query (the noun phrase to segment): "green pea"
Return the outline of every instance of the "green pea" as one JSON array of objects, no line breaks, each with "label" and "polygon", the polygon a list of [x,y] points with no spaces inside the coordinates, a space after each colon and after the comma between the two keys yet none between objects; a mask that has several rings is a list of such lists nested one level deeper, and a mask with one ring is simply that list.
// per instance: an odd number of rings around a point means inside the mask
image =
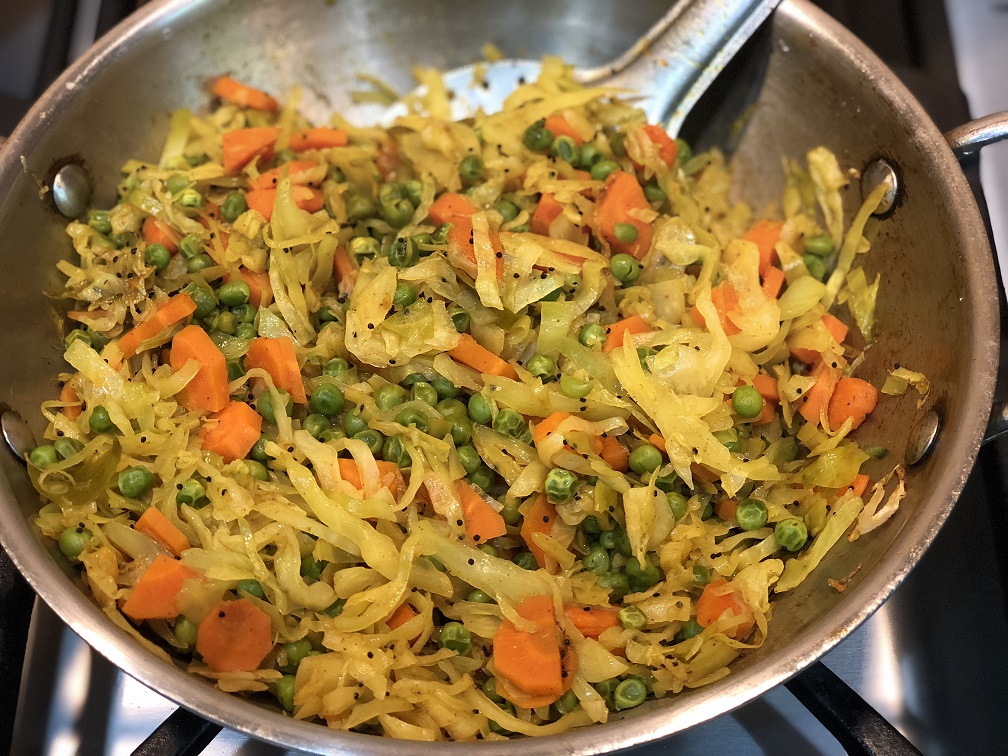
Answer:
[{"label": "green pea", "polygon": [[640,475],[653,472],[661,466],[663,459],[661,452],[655,447],[649,443],[643,443],[633,450],[629,456],[629,464],[631,469]]},{"label": "green pea", "polygon": [[446,244],[450,232],[453,226],[451,223],[442,223],[435,228],[431,235],[431,243],[435,245],[442,245]]},{"label": "green pea", "polygon": [[470,483],[475,486],[484,491],[488,491],[493,483],[494,477],[494,472],[484,465],[480,465],[479,467],[467,476]]},{"label": "green pea", "polygon": [[646,615],[638,608],[634,606],[628,606],[619,610],[617,618],[622,627],[633,630],[639,630],[644,628],[648,622]]},{"label": "green pea", "polygon": [[555,138],[550,147],[550,151],[553,156],[559,159],[573,164],[578,159],[578,145],[572,137],[566,135],[562,135]]},{"label": "green pea", "polygon": [[691,617],[675,635],[675,639],[680,642],[695,637],[703,632],[703,628],[697,621],[695,617]]},{"label": "green pea", "polygon": [[558,301],[564,292],[563,287],[559,287],[542,297],[539,301],[542,302],[553,302]]},{"label": "green pea", "polygon": [[227,334],[232,335],[236,333],[239,324],[236,316],[231,311],[222,311],[217,318],[215,325],[217,330]]},{"label": "green pea", "polygon": [[420,382],[426,382],[426,376],[421,373],[411,373],[399,382],[402,387],[411,389],[414,385]]},{"label": "green pea", "polygon": [[636,707],[643,703],[647,695],[647,689],[644,683],[637,678],[631,677],[619,683],[614,692],[613,697],[617,710],[623,710]]},{"label": "green pea", "polygon": [[171,260],[171,255],[168,249],[164,245],[158,244],[148,244],[144,251],[144,260],[146,264],[155,268],[157,272],[161,272],[167,267]]},{"label": "green pea", "polygon": [[202,253],[204,248],[200,236],[193,234],[187,234],[178,242],[179,251],[187,261],[197,255]]},{"label": "green pea", "polygon": [[743,530],[750,531],[756,530],[763,527],[767,523],[768,515],[767,507],[762,501],[752,498],[747,498],[739,502],[736,511],[736,520],[738,524]]},{"label": "green pea", "polygon": [[675,141],[678,149],[677,159],[678,165],[682,165],[689,161],[693,156],[693,152],[691,146],[684,140],[677,137]]},{"label": "green pea", "polygon": [[560,389],[564,396],[574,399],[578,399],[586,397],[591,391],[591,386],[590,382],[582,381],[565,374],[560,376],[559,381]]},{"label": "green pea", "polygon": [[461,307],[456,307],[449,310],[449,315],[453,322],[454,326],[459,333],[464,333],[469,331],[471,324],[471,319],[469,313]]},{"label": "green pea", "polygon": [[266,596],[261,584],[258,580],[252,579],[244,579],[237,582],[236,591],[239,596],[246,595],[252,596],[265,601]]},{"label": "green pea", "polygon": [[81,341],[89,347],[92,346],[91,338],[85,329],[72,329],[64,339],[64,346],[67,350],[76,341]]},{"label": "green pea", "polygon": [[96,350],[101,350],[109,343],[110,339],[107,338],[100,332],[88,327],[86,332],[91,341],[92,347]]},{"label": "green pea", "polygon": [[738,387],[733,391],[731,401],[733,410],[743,418],[748,419],[757,418],[763,411],[764,401],[758,390],[754,386],[746,385]]},{"label": "green pea", "polygon": [[325,443],[344,439],[348,436],[343,429],[331,427],[323,431],[320,437],[320,440]]},{"label": "green pea", "polygon": [[84,448],[84,444],[75,439],[63,437],[58,439],[54,442],[53,447],[59,458],[66,460],[74,456]]},{"label": "green pea", "polygon": [[710,519],[713,515],[713,505],[708,501],[704,506],[701,515],[701,520],[706,521]]},{"label": "green pea", "polygon": [[630,558],[633,554],[633,552],[629,538],[628,531],[624,528],[618,528],[613,531],[615,535],[615,542],[614,547],[616,551],[626,558]]},{"label": "green pea", "polygon": [[622,283],[631,283],[638,278],[641,270],[639,263],[631,256],[624,253],[614,255],[611,259],[610,264],[611,270],[615,278]]},{"label": "green pea", "polygon": [[378,210],[377,204],[373,198],[369,196],[358,194],[350,194],[346,200],[346,209],[348,220],[352,222],[374,216]]},{"label": "green pea", "polygon": [[671,491],[665,494],[669,506],[676,520],[680,520],[686,513],[688,503],[686,498],[682,493],[675,491]]},{"label": "green pea", "polygon": [[396,287],[393,296],[393,305],[400,310],[413,304],[417,298],[417,294],[415,288],[407,282],[400,282]]},{"label": "green pea", "polygon": [[463,158],[459,165],[459,173],[464,185],[470,186],[479,182],[483,179],[485,170],[483,162],[479,156],[474,154],[470,154]]},{"label": "green pea", "polygon": [[438,393],[434,387],[425,381],[419,381],[412,386],[411,391],[411,399],[421,401],[433,407],[438,403]]},{"label": "green pea", "polygon": [[189,478],[181,484],[176,493],[176,503],[195,506],[205,498],[205,488],[199,481],[194,478]]},{"label": "green pea", "polygon": [[496,202],[495,207],[496,211],[501,215],[505,223],[515,219],[518,215],[520,211],[519,207],[514,203],[508,200],[501,198]]},{"label": "green pea", "polygon": [[207,253],[200,253],[190,258],[187,263],[187,271],[190,273],[196,273],[216,265],[215,261]]},{"label": "green pea", "polygon": [[454,421],[463,420],[468,420],[469,416],[466,404],[454,398],[444,398],[437,403],[435,407],[444,418]]},{"label": "green pea", "polygon": [[374,399],[378,409],[383,412],[387,411],[401,404],[405,401],[405,390],[400,386],[393,384],[386,384],[379,387],[375,392]]},{"label": "green pea", "polygon": [[243,193],[239,191],[234,191],[227,195],[221,206],[221,214],[225,220],[232,223],[248,209],[245,197]]},{"label": "green pea", "polygon": [[597,146],[591,143],[586,143],[581,146],[579,154],[578,167],[589,170],[595,165],[603,159],[603,153]]},{"label": "green pea", "polygon": [[830,236],[825,234],[821,234],[805,238],[804,243],[805,252],[820,257],[825,257],[830,255],[834,250],[834,245]]},{"label": "green pea", "polygon": [[541,152],[549,149],[555,139],[553,133],[546,128],[544,119],[540,119],[528,127],[524,131],[522,139],[524,145],[532,151]]},{"label": "green pea", "polygon": [[518,438],[527,427],[526,421],[522,415],[513,409],[507,408],[499,411],[492,424],[494,430],[506,436],[513,438]]},{"label": "green pea", "polygon": [[400,268],[408,268],[415,264],[419,258],[419,254],[416,246],[412,239],[406,238],[399,238],[393,241],[388,254],[388,260],[391,265]]},{"label": "green pea", "polygon": [[579,333],[578,340],[584,346],[591,348],[602,345],[606,339],[606,333],[603,327],[593,322],[582,327]]},{"label": "green pea", "polygon": [[372,454],[376,456],[382,452],[386,441],[383,435],[374,429],[367,428],[352,435],[353,440],[363,441],[368,447]]},{"label": "green pea", "polygon": [[472,428],[471,422],[467,419],[460,419],[453,422],[450,431],[453,443],[457,445],[461,445],[466,444],[470,441]]},{"label": "green pea", "polygon": [[466,598],[467,601],[478,603],[494,603],[494,599],[487,593],[479,589],[475,589],[468,594]]},{"label": "green pea", "polygon": [[814,255],[806,253],[802,259],[810,275],[821,281],[824,279],[826,272],[826,267],[822,259]]},{"label": "green pea", "polygon": [[423,187],[421,181],[415,179],[411,179],[403,182],[399,186],[399,195],[409,200],[411,204],[415,207],[421,202]]},{"label": "green pea", "polygon": [[492,414],[490,403],[482,394],[473,394],[468,401],[468,411],[470,419],[475,423],[483,425],[491,424]]},{"label": "green pea", "polygon": [[498,549],[492,545],[488,543],[483,543],[477,547],[480,551],[492,557],[498,557],[499,553]]},{"label": "green pea", "polygon": [[602,181],[606,179],[612,172],[619,169],[618,163],[610,160],[601,160],[590,167],[590,175],[593,180]]},{"label": "green pea", "polygon": [[[255,326],[250,323],[243,323],[239,322],[236,328],[234,334],[237,338],[245,340],[250,340],[256,337],[257,333]],[[242,371],[239,376],[245,374]]]},{"label": "green pea", "polygon": [[217,301],[215,296],[206,284],[201,285],[193,281],[183,287],[182,291],[190,295],[196,305],[196,309],[194,315],[198,318],[205,318],[217,308]]},{"label": "green pea", "polygon": [[808,536],[807,526],[802,518],[792,517],[781,521],[776,524],[774,530],[774,534],[776,542],[788,551],[795,552],[801,549],[806,543]]},{"label": "green pea", "polygon": [[148,491],[154,485],[154,475],[145,467],[138,465],[126,469],[121,472],[118,477],[118,487],[121,494],[128,498],[138,498]]},{"label": "green pea", "polygon": [[266,444],[272,439],[268,439],[265,435],[261,435],[257,440],[250,451],[249,457],[257,461],[266,462],[272,458],[266,451]]},{"label": "green pea", "polygon": [[390,462],[394,462],[401,468],[409,467],[412,463],[410,455],[402,441],[401,437],[397,436],[387,437],[382,448],[382,455],[383,459]]},{"label": "green pea", "polygon": [[461,464],[467,475],[472,473],[480,467],[482,461],[477,451],[472,445],[467,444],[457,447],[457,453]]},{"label": "green pea", "polygon": [[606,705],[609,709],[615,708],[615,704],[613,700],[613,695],[615,690],[619,683],[619,681],[616,677],[593,684],[593,687],[605,701]]},{"label": "green pea", "polygon": [[274,682],[274,693],[279,703],[286,712],[294,712],[294,701],[296,686],[296,676],[292,675],[285,675]]},{"label": "green pea", "polygon": [[523,569],[532,571],[538,569],[539,565],[534,555],[529,551],[520,551],[512,557],[512,562]]},{"label": "green pea", "polygon": [[598,576],[597,583],[599,587],[609,591],[611,601],[618,601],[630,591],[629,582],[626,575],[620,572],[609,571]]},{"label": "green pea", "polygon": [[612,529],[614,530],[604,531],[599,534],[599,544],[606,550],[611,551],[616,548],[616,537],[618,533],[618,529]]},{"label": "green pea", "polygon": [[[256,408],[260,415],[268,422],[276,424],[276,416],[272,398],[270,391],[265,391],[260,395],[256,401]],[[287,417],[291,417],[293,413],[293,400],[289,393],[282,389],[277,390],[284,404],[283,408]]]},{"label": "green pea", "polygon": [[335,617],[341,614],[348,599],[339,598],[323,611],[322,613],[330,617]]},{"label": "green pea", "polygon": [[290,162],[298,158],[298,153],[290,149],[285,149],[276,151],[274,158],[276,163],[280,165]]},{"label": "green pea", "polygon": [[630,223],[615,223],[613,229],[613,233],[617,241],[628,244],[636,241],[638,237],[638,230],[636,226]]},{"label": "green pea", "polygon": [[338,322],[338,315],[336,310],[328,306],[322,306],[318,311],[317,315],[320,326],[330,322]]},{"label": "green pea", "polygon": [[303,659],[307,657],[313,649],[311,642],[306,639],[290,642],[283,644],[283,648],[286,653],[289,666],[297,667]]},{"label": "green pea", "polygon": [[465,655],[470,652],[472,644],[470,631],[465,628],[461,623],[452,621],[447,623],[442,627],[439,638],[439,642],[440,646],[456,652],[461,655]]},{"label": "green pea", "polygon": [[300,576],[316,581],[319,580],[324,569],[327,563],[323,560],[316,560],[311,553],[301,558],[300,567]]},{"label": "green pea", "polygon": [[368,422],[360,416],[355,410],[350,410],[344,415],[343,422],[343,427],[347,434],[352,437],[359,433],[368,429]]},{"label": "green pea", "polygon": [[396,417],[396,422],[405,427],[413,426],[422,432],[427,432],[428,426],[427,417],[417,409],[409,408],[401,411]]},{"label": "green pea", "polygon": [[221,303],[229,307],[236,307],[244,305],[250,301],[251,291],[249,284],[242,280],[235,280],[222,284],[218,291],[218,298]]},{"label": "green pea", "polygon": [[559,468],[553,468],[547,475],[545,481],[545,491],[550,501],[557,503],[563,502],[569,500],[572,496],[577,487],[579,481],[576,475],[570,471]]},{"label": "green pea", "polygon": [[562,717],[572,712],[580,706],[580,702],[577,696],[572,690],[568,690],[558,699],[554,702],[553,706],[557,714]]},{"label": "green pea", "polygon": [[345,359],[337,357],[327,362],[323,369],[323,374],[332,377],[336,377],[350,370],[351,368],[350,364]]},{"label": "green pea", "polygon": [[109,212],[105,210],[99,210],[91,209],[88,215],[88,223],[90,227],[102,234],[108,234],[112,233],[112,226],[110,220]]},{"label": "green pea", "polygon": [[58,545],[61,552],[69,559],[77,559],[83,553],[92,537],[92,533],[81,525],[74,527],[69,527],[63,530],[58,540]]},{"label": "green pea", "polygon": [[650,203],[663,203],[667,198],[666,192],[656,183],[647,183],[643,188],[643,191],[646,198]]},{"label": "green pea", "polygon": [[342,391],[335,384],[324,382],[318,385],[312,393],[310,400],[310,407],[313,411],[330,418],[340,413],[344,406],[345,401]]},{"label": "green pea", "polygon": [[198,625],[184,616],[179,616],[175,622],[173,630],[175,638],[181,646],[187,649],[193,648],[197,640],[198,630]]},{"label": "green pea", "polygon": [[59,461],[58,454],[54,446],[50,445],[41,445],[32,450],[29,455],[29,461],[38,468],[43,469],[55,464]]},{"label": "green pea", "polygon": [[710,570],[707,566],[700,564],[694,564],[693,568],[694,582],[699,586],[706,586],[711,580]]},{"label": "green pea", "polygon": [[499,704],[503,703],[505,699],[497,693],[496,686],[496,678],[490,677],[482,684],[481,689],[484,694],[493,702]]},{"label": "green pea", "polygon": [[883,459],[888,455],[889,451],[887,447],[881,446],[873,446],[864,448],[865,453],[876,459]]},{"label": "green pea", "polygon": [[662,577],[660,570],[646,559],[643,566],[636,557],[630,557],[625,568],[625,573],[627,577],[631,592],[639,592],[648,590],[661,581]]},{"label": "green pea", "polygon": [[500,512],[502,518],[507,526],[513,526],[523,519],[517,505],[513,503],[506,503]]},{"label": "green pea", "polygon": [[320,439],[323,432],[331,427],[330,421],[324,414],[314,413],[308,415],[302,423],[302,428],[315,438]]},{"label": "green pea", "polygon": [[408,199],[400,199],[387,202],[381,204],[380,209],[380,215],[389,225],[396,229],[403,228],[412,218],[415,209]]},{"label": "green pea", "polygon": [[457,396],[461,393],[460,389],[448,379],[441,376],[431,379],[430,384],[435,390],[439,398],[439,405],[446,401],[455,401]]},{"label": "green pea", "polygon": [[584,569],[599,575],[603,574],[609,571],[611,566],[611,561],[609,553],[601,545],[595,544],[590,547],[588,553],[582,558],[582,562]]},{"label": "green pea", "polygon": [[610,150],[618,157],[622,157],[626,155],[625,141],[626,135],[622,132],[616,132],[609,139]]},{"label": "green pea", "polygon": [[552,381],[557,376],[557,366],[555,361],[546,354],[535,353],[528,361],[526,368],[532,375],[541,379],[544,383]]},{"label": "green pea", "polygon": [[599,535],[603,530],[594,516],[589,515],[580,523],[581,529],[586,535],[593,536]]}]

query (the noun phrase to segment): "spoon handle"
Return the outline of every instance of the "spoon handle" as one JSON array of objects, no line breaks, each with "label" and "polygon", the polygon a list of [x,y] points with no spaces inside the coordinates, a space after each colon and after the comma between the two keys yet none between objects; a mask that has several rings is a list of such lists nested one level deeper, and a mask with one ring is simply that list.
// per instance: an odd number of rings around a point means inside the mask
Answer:
[{"label": "spoon handle", "polygon": [[578,70],[578,78],[582,83],[623,88],[642,93],[644,100],[640,103],[650,122],[663,124],[670,133],[677,134],[686,115],[717,75],[778,4],[781,0],[678,0],[656,24],[625,53],[611,63],[595,68]]}]

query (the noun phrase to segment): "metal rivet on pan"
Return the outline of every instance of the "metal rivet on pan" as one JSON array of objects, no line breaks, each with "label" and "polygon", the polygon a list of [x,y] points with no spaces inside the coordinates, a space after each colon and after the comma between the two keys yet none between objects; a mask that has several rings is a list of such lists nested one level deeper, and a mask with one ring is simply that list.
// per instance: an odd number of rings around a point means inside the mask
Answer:
[{"label": "metal rivet on pan", "polygon": [[35,447],[35,440],[29,426],[18,413],[10,409],[4,409],[0,417],[0,427],[4,440],[11,451],[17,458],[24,462],[29,454]]},{"label": "metal rivet on pan", "polygon": [[909,465],[917,464],[928,454],[937,438],[940,427],[940,419],[937,413],[932,410],[925,414],[910,431],[905,451],[905,462]]},{"label": "metal rivet on pan", "polygon": [[68,163],[58,170],[52,182],[52,194],[54,203],[58,211],[67,218],[76,218],[80,216],[87,210],[91,195],[91,184],[87,173],[81,166],[73,163]]},{"label": "metal rivet on pan", "polygon": [[898,176],[895,169],[884,159],[877,159],[865,167],[861,174],[861,193],[864,200],[876,187],[883,183],[887,185],[887,190],[878,207],[873,214],[882,215],[888,212],[894,205],[900,188]]}]

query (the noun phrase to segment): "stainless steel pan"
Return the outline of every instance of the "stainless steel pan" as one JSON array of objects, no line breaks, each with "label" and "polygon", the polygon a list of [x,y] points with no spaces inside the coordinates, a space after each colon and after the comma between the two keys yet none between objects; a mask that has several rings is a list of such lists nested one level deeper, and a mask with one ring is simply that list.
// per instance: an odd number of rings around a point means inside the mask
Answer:
[{"label": "stainless steel pan", "polygon": [[[844,164],[861,170],[882,158],[895,169],[900,184],[895,206],[878,230],[866,268],[882,275],[878,341],[867,353],[865,373],[878,385],[895,362],[927,372],[933,386],[922,411],[914,394],[885,399],[857,437],[867,445],[887,445],[893,453],[870,472],[878,473],[906,454],[916,457],[928,421],[941,424],[930,452],[908,471],[908,496],[895,517],[879,531],[829,555],[811,579],[776,602],[770,638],[759,651],[741,659],[730,676],[714,685],[641,707],[609,723],[553,738],[493,745],[497,753],[599,753],[662,737],[732,709],[787,679],[822,655],[876,610],[911,569],[943,523],[966,479],[988,422],[998,358],[998,303],[990,250],[975,202],[949,145],[902,85],[860,42],[804,0],[789,0],[778,9],[763,37],[755,42],[717,107],[721,123],[748,113],[746,127],[731,145],[740,194],[759,206],[780,196],[780,159],[825,143]],[[534,58],[550,52],[587,68],[617,57],[664,12],[666,3],[544,0],[485,3],[462,0],[422,3],[412,0],[354,0],[154,2],[112,32],[52,86],[0,151],[0,253],[2,260],[0,400],[29,420],[40,435],[37,406],[57,394],[54,376],[63,368],[56,322],[41,292],[55,282],[54,262],[69,251],[61,219],[44,190],[60,166],[78,162],[93,180],[95,204],[109,203],[124,156],[159,154],[170,108],[205,106],[204,81],[212,75],[233,71],[253,84],[281,93],[294,84],[304,85],[306,113],[320,121],[332,108],[373,120],[380,111],[352,106],[357,72],[374,73],[404,92],[411,87],[411,65],[457,66],[479,58],[481,44],[492,40],[508,55]],[[0,541],[40,596],[93,647],[144,683],[206,718],[266,740],[308,750],[414,754],[422,747],[344,733],[297,721],[253,702],[223,694],[144,651],[110,623],[85,594],[71,568],[31,525],[39,500],[14,457],[0,453]],[[842,594],[828,588],[825,579],[845,577],[860,567]],[[956,137],[965,147],[983,140],[964,128]],[[472,746],[445,743],[436,747],[454,752]],[[1003,119],[987,129],[1004,134]]]}]

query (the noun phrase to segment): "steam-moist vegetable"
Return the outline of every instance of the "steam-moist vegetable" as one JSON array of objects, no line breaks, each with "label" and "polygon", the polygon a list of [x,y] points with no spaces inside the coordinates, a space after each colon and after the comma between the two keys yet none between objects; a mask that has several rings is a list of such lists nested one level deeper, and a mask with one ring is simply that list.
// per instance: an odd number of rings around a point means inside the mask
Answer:
[{"label": "steam-moist vegetable", "polygon": [[[858,355],[871,334],[848,331],[847,304],[870,331],[878,288],[860,270],[873,195],[843,227],[843,170],[824,148],[787,163],[781,217],[763,219],[728,199],[729,176],[719,152],[696,154],[605,91],[579,88],[558,61],[548,60],[540,81],[525,84],[505,111],[454,125],[415,113],[387,130],[314,125],[270,94],[226,76],[214,82],[219,107],[208,115],[176,112],[158,164],[147,155],[124,162],[119,202],[67,227],[77,258],[61,265],[69,314],[60,400],[46,404],[46,436],[28,458],[32,479],[47,501],[36,522],[85,577],[101,607],[198,674],[228,690],[269,699],[298,718],[395,737],[472,740],[555,733],[723,675],[741,648],[763,644],[776,590],[810,579],[826,589],[823,553],[843,546],[847,527],[878,528],[902,495],[871,484],[886,472],[885,455],[861,450],[850,435],[883,400]],[[430,111],[444,110],[440,87],[427,86]]]}]

